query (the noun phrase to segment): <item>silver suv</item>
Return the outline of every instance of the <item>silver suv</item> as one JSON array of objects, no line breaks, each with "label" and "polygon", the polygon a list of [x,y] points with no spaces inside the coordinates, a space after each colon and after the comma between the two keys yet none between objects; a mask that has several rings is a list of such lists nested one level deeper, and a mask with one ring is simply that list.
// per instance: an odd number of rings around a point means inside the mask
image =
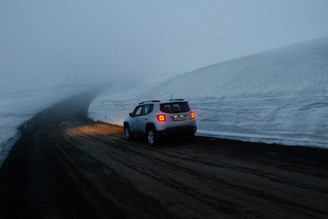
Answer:
[{"label": "silver suv", "polygon": [[133,112],[129,114],[129,117],[125,119],[124,124],[124,135],[126,139],[130,140],[136,135],[140,134],[142,135],[146,135],[148,143],[151,145],[154,145],[158,143],[159,137],[171,135],[176,135],[181,136],[188,140],[192,140],[196,131],[196,126],[195,113],[190,110],[188,102],[181,99],[175,99],[163,102],[158,100],[145,101],[138,104],[135,108]]}]

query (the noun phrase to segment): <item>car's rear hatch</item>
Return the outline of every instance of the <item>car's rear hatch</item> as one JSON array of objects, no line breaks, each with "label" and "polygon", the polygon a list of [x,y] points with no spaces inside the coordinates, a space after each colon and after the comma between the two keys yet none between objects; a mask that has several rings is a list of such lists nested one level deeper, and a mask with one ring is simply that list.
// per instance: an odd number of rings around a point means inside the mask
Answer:
[{"label": "car's rear hatch", "polygon": [[191,118],[190,113],[190,108],[188,102],[184,101],[182,101],[177,102],[172,102],[164,103],[160,104],[160,111],[166,114],[166,122],[167,126],[172,126],[170,127],[176,126],[180,126],[189,125],[193,122],[194,118]]}]

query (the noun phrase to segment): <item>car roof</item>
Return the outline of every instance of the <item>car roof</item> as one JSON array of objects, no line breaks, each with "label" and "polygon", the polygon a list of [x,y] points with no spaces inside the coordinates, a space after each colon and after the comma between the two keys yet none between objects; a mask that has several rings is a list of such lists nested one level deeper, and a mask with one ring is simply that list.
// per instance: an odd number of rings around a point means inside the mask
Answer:
[{"label": "car roof", "polygon": [[173,103],[180,102],[188,102],[183,99],[172,99],[170,100],[165,101],[155,100],[149,100],[140,102],[138,105],[140,105],[148,103],[171,103],[175,102]]}]

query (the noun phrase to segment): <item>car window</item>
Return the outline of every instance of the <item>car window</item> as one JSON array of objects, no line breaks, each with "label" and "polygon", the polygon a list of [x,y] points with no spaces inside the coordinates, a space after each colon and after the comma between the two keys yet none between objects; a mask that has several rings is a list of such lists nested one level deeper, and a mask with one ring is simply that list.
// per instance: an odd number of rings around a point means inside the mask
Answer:
[{"label": "car window", "polygon": [[161,104],[160,107],[160,111],[167,113],[171,113],[188,112],[190,110],[189,106],[187,102],[180,102],[178,103],[169,103]]},{"label": "car window", "polygon": [[153,108],[153,104],[148,104],[143,106],[142,115],[146,115],[152,112]]},{"label": "car window", "polygon": [[142,111],[142,106],[139,106],[135,108],[134,112],[134,116],[140,116]]}]

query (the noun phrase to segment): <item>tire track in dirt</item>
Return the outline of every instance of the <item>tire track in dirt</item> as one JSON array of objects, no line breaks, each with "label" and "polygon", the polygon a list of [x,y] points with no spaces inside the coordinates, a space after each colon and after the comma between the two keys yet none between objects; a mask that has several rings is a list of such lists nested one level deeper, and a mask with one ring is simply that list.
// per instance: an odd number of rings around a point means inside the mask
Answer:
[{"label": "tire track in dirt", "polygon": [[[122,130],[115,126],[116,132],[107,136],[105,132],[95,129],[87,136],[83,135],[73,140],[76,145],[85,152],[92,150],[89,145],[96,141],[100,142],[97,146],[101,152],[92,155],[98,158],[100,162],[114,166],[123,171],[119,172],[130,181],[138,179],[146,182],[154,181],[161,190],[170,191],[175,197],[180,197],[181,200],[192,199],[192,203],[188,205],[186,201],[182,205],[172,207],[173,200],[158,194],[158,200],[165,200],[171,204],[163,207],[170,211],[175,212],[177,208],[188,208],[200,210],[208,214],[199,214],[195,211],[189,210],[190,214],[177,214],[181,217],[189,217],[193,216],[200,217],[215,217],[223,213],[227,216],[243,215],[245,206],[259,202],[267,202],[266,211],[273,206],[288,210],[293,209],[303,215],[312,216],[317,214],[327,215],[327,211],[319,211],[318,207],[324,208],[326,203],[313,205],[313,209],[306,204],[301,204],[294,200],[297,196],[300,203],[302,198],[298,195],[299,191],[315,194],[324,199],[327,195],[327,180],[315,176],[311,176],[312,183],[285,179],[291,173],[299,178],[306,179],[307,174],[292,172],[287,169],[277,169],[277,164],[273,165],[260,166],[259,170],[257,160],[251,160],[251,165],[246,163],[242,159],[230,160],[214,151],[207,150],[203,153],[199,153],[197,144],[186,144],[178,141],[173,143],[173,147],[169,145],[163,145],[156,148],[146,146],[143,141],[129,142],[122,139]],[[150,196],[154,195],[136,183],[137,188]],[[261,188],[259,184],[266,184],[266,192]],[[256,216],[256,212],[248,211],[248,215]],[[229,174],[229,180],[224,180],[222,176]],[[286,190],[288,189],[291,197],[285,197]],[[138,175],[130,179],[128,173]],[[226,199],[218,198],[225,194]],[[70,136],[70,131],[66,131],[66,135]],[[323,182],[315,184],[318,180]],[[194,150],[198,151],[196,156]],[[241,193],[244,197],[240,199]],[[224,188],[224,192],[219,190]],[[271,216],[276,215],[272,212]]]}]

